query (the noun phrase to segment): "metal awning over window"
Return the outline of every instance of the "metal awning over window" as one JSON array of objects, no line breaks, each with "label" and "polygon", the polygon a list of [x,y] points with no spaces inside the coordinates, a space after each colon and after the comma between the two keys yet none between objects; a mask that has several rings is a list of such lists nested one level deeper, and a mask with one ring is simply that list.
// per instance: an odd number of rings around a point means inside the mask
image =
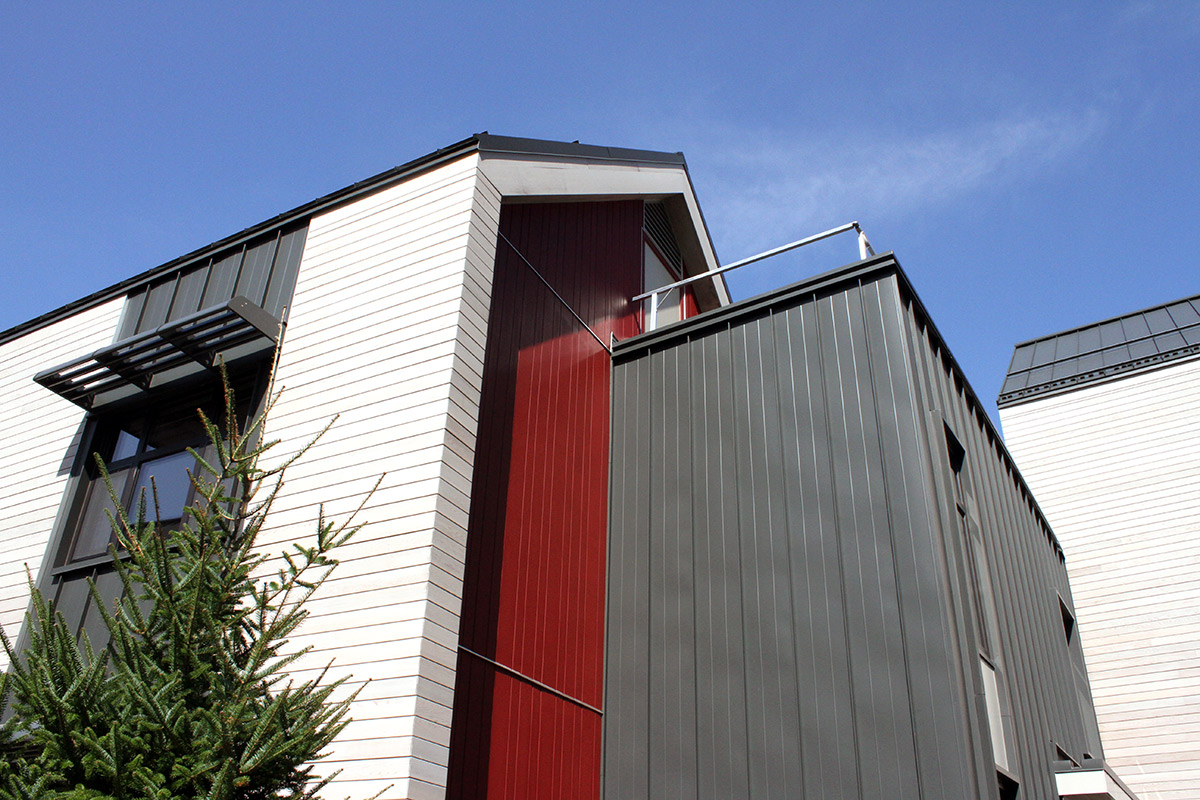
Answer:
[{"label": "metal awning over window", "polygon": [[34,378],[36,382],[84,408],[90,408],[98,394],[130,386],[148,390],[154,377],[174,368],[194,363],[213,368],[218,355],[243,345],[259,343],[265,347],[274,345],[278,338],[280,322],[260,307],[240,295],[229,300],[104,347],[86,356],[38,373]]}]

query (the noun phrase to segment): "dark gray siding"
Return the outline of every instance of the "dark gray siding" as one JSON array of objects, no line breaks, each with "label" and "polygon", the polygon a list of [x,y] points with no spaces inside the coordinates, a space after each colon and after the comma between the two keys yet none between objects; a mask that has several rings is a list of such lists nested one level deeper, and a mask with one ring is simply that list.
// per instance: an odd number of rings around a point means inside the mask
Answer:
[{"label": "dark gray siding", "polygon": [[291,228],[276,230],[264,236],[222,251],[184,269],[168,273],[151,283],[140,286],[128,295],[117,340],[122,340],[192,314],[202,309],[223,303],[238,295],[245,297],[277,319],[282,318],[284,309],[291,299],[307,232],[307,221]]},{"label": "dark gray siding", "polygon": [[965,481],[972,499],[972,511],[986,549],[999,623],[998,669],[1008,693],[1010,735],[1017,741],[1012,750],[1013,771],[1020,777],[1023,797],[1056,797],[1050,764],[1058,746],[1077,761],[1087,756],[1102,757],[1091,697],[1077,637],[1068,644],[1059,603],[1073,607],[1061,550],[981,408],[972,399],[945,346],[921,315],[909,314],[908,321],[924,402],[952,428],[966,449]]},{"label": "dark gray siding", "polygon": [[[1019,746],[1042,755],[1014,758],[1024,797],[1049,797],[1049,738],[1068,739],[1083,729],[1062,627],[1051,629],[1065,583],[1055,547],[988,438],[955,379],[894,261],[886,257],[619,345],[615,357],[604,772],[607,798],[984,798],[996,792],[969,590],[948,468],[941,409],[946,408],[971,457],[972,492],[989,521],[1005,530],[989,539],[997,596],[1006,625],[1001,650]],[[1035,668],[1054,672],[1036,680]]]},{"label": "dark gray siding", "polygon": [[998,401],[1001,407],[1106,381],[1131,372],[1156,369],[1170,362],[1195,356],[1200,350],[1200,295],[1017,344]]}]

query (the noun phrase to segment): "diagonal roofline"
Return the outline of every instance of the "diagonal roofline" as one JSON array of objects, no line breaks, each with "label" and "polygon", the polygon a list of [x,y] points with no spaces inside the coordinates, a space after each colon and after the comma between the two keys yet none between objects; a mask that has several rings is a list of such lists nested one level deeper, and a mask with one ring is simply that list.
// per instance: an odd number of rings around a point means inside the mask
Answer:
[{"label": "diagonal roofline", "polygon": [[1200,295],[1193,295],[1021,342],[1015,345],[997,401],[998,408],[1002,408],[1113,380],[1124,375],[1152,370],[1200,355]]},{"label": "diagonal roofline", "polygon": [[1059,337],[1065,334],[1075,333],[1083,330],[1102,325],[1140,314],[1144,314],[1174,306],[1184,302],[1200,301],[1200,294],[1195,294],[1182,297],[1168,302],[1156,304],[1140,309],[1130,311],[1074,327],[1061,330],[1015,343],[1014,349]]},{"label": "diagonal roofline", "polygon": [[554,156],[585,159],[671,165],[686,167],[686,160],[681,152],[667,152],[581,144],[577,141],[568,143],[556,141],[494,135],[485,132],[475,135],[479,151],[504,154]]},{"label": "diagonal roofline", "polygon": [[676,166],[688,170],[682,153],[621,148],[496,135],[482,132],[322,196],[223,238],[0,332],[0,344],[4,344],[28,333],[82,311],[126,294],[131,290],[160,276],[206,258],[216,252],[240,244],[264,233],[290,225],[335,206],[381,190],[421,172],[474,152],[608,161],[639,164]]}]

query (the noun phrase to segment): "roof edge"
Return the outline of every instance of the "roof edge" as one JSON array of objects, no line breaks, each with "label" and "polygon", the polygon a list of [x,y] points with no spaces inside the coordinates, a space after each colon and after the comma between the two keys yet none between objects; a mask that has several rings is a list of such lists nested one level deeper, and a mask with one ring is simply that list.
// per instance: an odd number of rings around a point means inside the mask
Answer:
[{"label": "roof edge", "polygon": [[1018,348],[1077,332],[1120,320],[1138,314],[1143,314],[1167,308],[1180,303],[1195,300],[1200,300],[1200,294],[1195,294],[1182,297],[1169,301],[1152,305],[1141,309],[1132,310],[1105,318],[1015,343],[1013,347],[1014,351]]},{"label": "roof edge", "polygon": [[216,252],[272,230],[298,222],[330,207],[379,190],[422,171],[475,152],[680,166],[688,170],[683,154],[562,142],[490,134],[484,131],[320,197],[178,257],[0,332],[0,346],[28,333],[115,298],[146,282]]},{"label": "roof edge", "polygon": [[1197,360],[1200,356],[1200,345],[1188,345],[1175,350],[1126,362],[1016,390],[998,394],[997,409],[1005,409],[1098,386],[1105,385],[1127,377],[1149,373]]},{"label": "roof edge", "polygon": [[475,135],[480,152],[502,154],[562,157],[582,159],[661,164],[687,167],[682,152],[668,152],[582,144],[578,141],[567,143],[557,141],[493,135],[485,132]]},{"label": "roof edge", "polygon": [[484,134],[475,135],[320,197],[178,257],[0,332],[0,346],[28,333],[127,293],[135,287],[211,254],[250,239],[274,229],[282,228],[330,207],[379,190],[414,174],[476,151]]}]

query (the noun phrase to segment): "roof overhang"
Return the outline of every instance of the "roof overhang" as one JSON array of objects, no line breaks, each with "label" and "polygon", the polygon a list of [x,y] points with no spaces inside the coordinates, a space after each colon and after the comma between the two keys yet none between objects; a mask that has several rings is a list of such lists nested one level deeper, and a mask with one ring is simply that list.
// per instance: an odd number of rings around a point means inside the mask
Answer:
[{"label": "roof overhang", "polygon": [[[719,263],[692,185],[683,154],[611,148],[482,135],[479,139],[480,170],[508,202],[565,202],[639,198],[663,202],[690,275],[717,269]],[[707,284],[715,305],[726,305],[731,301],[723,276],[717,276],[710,285],[706,280],[697,285]]]},{"label": "roof overhang", "polygon": [[[521,162],[531,168],[523,186],[501,176],[502,168],[488,166],[504,186],[501,190],[509,199],[568,197],[582,198],[585,193],[599,194],[594,199],[651,195],[647,199],[680,198],[682,205],[670,199],[667,204],[673,225],[680,224],[679,234],[694,251],[684,256],[707,269],[717,265],[715,254],[681,154],[492,135],[483,132],[316,199],[267,220],[4,331],[0,331],[0,344],[99,304],[121,296],[168,273],[208,257],[221,250],[387,188],[440,165],[478,153],[483,160]],[[611,169],[592,172],[580,186],[555,191],[549,176],[555,169],[605,165]],[[729,303],[728,291],[722,278],[714,289],[722,304]],[[627,180],[610,181],[618,172],[625,173]],[[690,236],[681,234],[687,227],[693,231]],[[571,179],[583,174],[575,171]]]}]

